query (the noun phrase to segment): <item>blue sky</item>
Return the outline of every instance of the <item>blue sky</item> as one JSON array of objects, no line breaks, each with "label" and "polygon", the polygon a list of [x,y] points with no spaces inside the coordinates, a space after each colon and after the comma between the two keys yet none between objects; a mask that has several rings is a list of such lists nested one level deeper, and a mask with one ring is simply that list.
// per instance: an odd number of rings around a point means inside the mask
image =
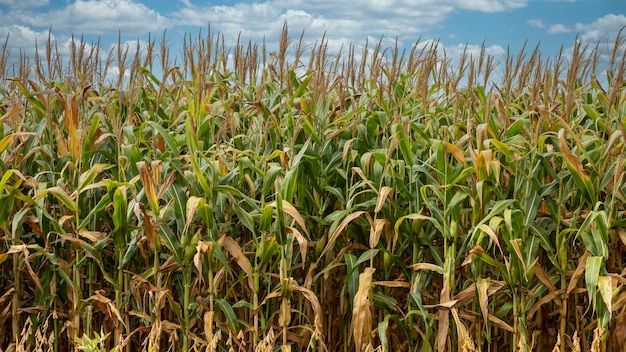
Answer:
[{"label": "blue sky", "polygon": [[335,51],[351,42],[359,48],[363,46],[366,38],[376,42],[384,33],[386,45],[392,45],[397,37],[401,45],[409,47],[419,38],[423,41],[438,40],[449,56],[457,55],[467,44],[470,52],[477,51],[484,41],[488,53],[501,58],[509,47],[515,53],[527,39],[531,49],[540,42],[544,56],[554,57],[562,46],[567,53],[576,38],[593,45],[599,43],[605,48],[614,41],[620,28],[626,26],[626,0],[363,0],[288,0],[244,1],[232,0],[210,1],[184,0],[0,0],[0,38],[4,39],[8,33],[13,58],[18,57],[20,50],[30,56],[34,55],[35,41],[44,44],[50,27],[61,52],[66,51],[71,34],[84,37],[88,42],[95,42],[99,37],[103,49],[108,50],[116,41],[120,31],[123,43],[146,39],[148,33],[159,39],[165,29],[173,55],[177,53],[185,32],[195,36],[201,29],[205,34],[209,23],[213,32],[221,31],[228,44],[233,44],[239,33],[245,38],[260,42],[265,37],[270,49],[276,47],[282,24],[287,21],[292,38],[297,39],[304,28],[306,40],[312,43],[320,39],[325,32],[329,42],[329,51]]}]

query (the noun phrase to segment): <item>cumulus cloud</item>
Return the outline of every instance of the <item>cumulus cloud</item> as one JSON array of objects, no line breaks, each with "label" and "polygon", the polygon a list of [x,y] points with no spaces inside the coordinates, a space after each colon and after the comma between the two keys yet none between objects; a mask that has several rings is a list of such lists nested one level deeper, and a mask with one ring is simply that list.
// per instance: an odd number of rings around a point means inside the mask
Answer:
[{"label": "cumulus cloud", "polygon": [[[2,38],[2,45],[8,36],[8,45],[11,50],[13,55],[19,55],[19,51],[21,51],[28,56],[34,56],[36,43],[41,47],[47,42],[49,34],[49,30],[37,31],[25,26],[19,25],[12,25],[8,26],[0,26],[0,38]],[[50,34],[50,38],[53,42],[55,39],[54,35]]]},{"label": "cumulus cloud", "polygon": [[626,16],[622,14],[608,14],[590,23],[585,24],[581,23],[576,24],[576,31],[582,34],[580,38],[584,41],[593,42],[599,42],[614,41],[620,29],[626,26]]},{"label": "cumulus cloud", "polygon": [[554,24],[556,25],[551,25],[547,30],[548,33],[551,34],[557,34],[568,33],[572,31],[571,29],[562,24]]},{"label": "cumulus cloud", "polygon": [[[621,41],[617,47],[615,47],[615,42],[619,33],[626,25],[626,16],[613,14],[608,14],[589,23],[577,23],[574,27],[573,31],[577,32],[578,36],[578,40],[584,46],[589,45],[597,50],[600,66],[606,68],[610,65],[612,58],[613,50],[617,48],[616,57],[620,58],[626,55],[626,30],[622,31]],[[564,52],[566,58],[570,58],[573,53],[573,47],[569,46]]]},{"label": "cumulus cloud", "polygon": [[499,12],[516,9],[523,8],[527,6],[527,0],[505,0],[501,1],[493,0],[482,0],[464,1],[451,1],[457,6],[463,9],[474,10],[491,13],[495,12]]},{"label": "cumulus cloud", "polygon": [[542,19],[538,18],[534,18],[536,19],[531,19],[527,21],[527,24],[532,27],[539,28],[545,28],[545,26],[543,23]]},{"label": "cumulus cloud", "polygon": [[568,27],[563,24],[558,24],[548,25],[544,24],[542,19],[538,18],[527,20],[527,24],[531,27],[545,29],[548,34],[557,34],[568,33],[572,31],[572,29]]},{"label": "cumulus cloud", "polygon": [[269,0],[264,2],[244,3],[240,2],[230,6],[223,5],[215,6],[197,6],[186,0],[184,7],[170,16],[175,25],[202,26],[210,24],[228,38],[236,38],[240,33],[244,37],[259,40],[263,39],[274,40],[279,36],[283,23],[287,22],[292,33],[305,32],[305,38],[316,39],[327,33],[333,40],[339,36],[352,38],[361,41],[368,35],[379,37],[383,35],[391,37],[398,37],[402,40],[414,41],[421,35],[441,24],[455,11],[465,10],[485,12],[494,12],[511,10],[527,6],[527,0],[477,0],[473,1],[457,0],[366,0],[358,2],[329,0],[310,1],[304,0]]},{"label": "cumulus cloud", "polygon": [[527,23],[530,27],[546,29],[547,34],[558,34],[576,32],[581,36],[580,39],[586,42],[609,42],[614,41],[621,28],[626,27],[626,16],[622,14],[608,14],[590,23],[577,23],[571,27],[561,23],[548,25],[543,23],[542,19],[536,18],[528,20]]},{"label": "cumulus cloud", "polygon": [[168,27],[168,19],[143,4],[130,0],[78,0],[61,9],[43,13],[24,12],[20,11],[15,13],[18,20],[27,25],[38,27],[43,23],[55,29],[67,30],[75,33],[92,34],[102,34],[121,31],[128,35],[137,34],[143,34],[151,31],[158,32]]},{"label": "cumulus cloud", "polygon": [[31,8],[36,8],[44,6],[48,4],[50,0],[0,0],[0,5],[4,5],[9,7],[12,8],[24,8],[22,9]]}]

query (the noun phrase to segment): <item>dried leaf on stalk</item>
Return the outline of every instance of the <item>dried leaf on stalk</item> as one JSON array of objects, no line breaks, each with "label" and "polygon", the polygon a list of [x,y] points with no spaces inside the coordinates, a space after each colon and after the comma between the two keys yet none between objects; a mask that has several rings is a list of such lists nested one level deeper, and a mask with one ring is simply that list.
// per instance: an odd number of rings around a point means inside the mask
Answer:
[{"label": "dried leaf on stalk", "polygon": [[369,244],[371,249],[376,248],[380,239],[383,230],[388,223],[389,223],[387,219],[376,219],[374,220],[374,224],[371,228],[370,231]]},{"label": "dried leaf on stalk", "polygon": [[220,244],[236,259],[237,263],[241,268],[245,272],[248,285],[254,291],[254,283],[251,263],[244,253],[240,246],[232,237],[228,236],[223,236],[220,240]]},{"label": "dried leaf on stalk", "polygon": [[585,270],[587,264],[587,260],[591,255],[590,251],[585,251],[585,253],[579,258],[577,267],[571,277],[566,292],[566,298],[577,286],[578,280],[582,275]]},{"label": "dried leaf on stalk", "polygon": [[308,246],[308,242],[300,232],[296,229],[292,227],[287,227],[287,231],[292,233],[298,242],[301,256],[303,265],[306,263],[307,250]]},{"label": "dried leaf on stalk", "polygon": [[483,316],[484,325],[487,330],[488,312],[488,296],[487,292],[490,285],[490,278],[478,278],[476,284],[477,290],[481,312]]},{"label": "dried leaf on stalk", "polygon": [[[446,347],[446,342],[448,337],[449,325],[449,317],[450,311],[446,308],[440,309],[438,315],[438,334],[437,338],[438,344],[438,351],[443,352]],[[443,282],[443,286],[440,293],[440,304],[450,303],[451,294],[450,281],[453,269],[452,258],[446,258],[444,265]]]},{"label": "dried leaf on stalk", "polygon": [[474,352],[476,349],[474,344],[465,326],[461,321],[459,317],[458,311],[456,308],[452,308],[452,313],[455,323],[457,329],[458,343],[458,350],[465,352]]},{"label": "dried leaf on stalk", "polygon": [[189,229],[189,227],[193,219],[196,210],[200,204],[200,203],[205,201],[204,198],[196,197],[197,196],[192,196],[187,200],[187,204],[186,206],[187,210],[186,215],[186,220],[184,232],[186,233]]},{"label": "dried leaf on stalk", "polygon": [[372,286],[372,282],[373,274],[376,269],[371,267],[365,269],[364,272],[359,275],[359,287],[354,297],[352,319],[353,329],[353,336],[355,341],[356,351],[363,351],[371,341],[372,321],[372,303],[370,299],[370,293]]},{"label": "dried leaf on stalk", "polygon": [[380,191],[378,195],[376,206],[374,212],[376,213],[380,212],[389,194],[393,192],[393,188],[392,188],[388,186],[383,186]]},{"label": "dried leaf on stalk", "polygon": [[152,174],[148,169],[147,164],[143,161],[141,161],[136,164],[140,175],[141,184],[142,183],[144,188],[144,192],[148,200],[149,205],[154,214],[158,217],[159,213],[159,206],[155,183]]},{"label": "dried leaf on stalk", "polygon": [[100,311],[105,314],[109,319],[114,317],[118,320],[114,321],[114,322],[117,327],[120,323],[125,326],[125,323],[119,311],[116,307],[114,302],[103,294],[105,292],[102,290],[97,290],[95,294],[88,298],[88,300],[93,300]]},{"label": "dried leaf on stalk", "polygon": [[68,139],[67,143],[69,152],[74,162],[78,161],[81,155],[81,143],[78,131],[78,122],[79,116],[77,101],[77,95],[66,95],[61,99],[64,104],[64,119],[65,127],[68,133]]},{"label": "dried leaf on stalk", "polygon": [[[282,206],[283,212],[291,216],[307,235],[309,234],[304,218],[302,216],[294,206],[286,200],[282,200]],[[267,204],[267,206],[271,206],[277,208],[276,200],[272,202]]]}]

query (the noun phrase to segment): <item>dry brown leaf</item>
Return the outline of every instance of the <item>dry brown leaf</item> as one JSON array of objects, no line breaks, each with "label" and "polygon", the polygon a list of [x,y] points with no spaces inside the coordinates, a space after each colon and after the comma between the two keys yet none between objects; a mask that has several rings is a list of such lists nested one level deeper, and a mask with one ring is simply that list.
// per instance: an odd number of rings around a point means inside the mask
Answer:
[{"label": "dry brown leaf", "polygon": [[185,234],[189,229],[189,227],[193,219],[196,210],[199,205],[204,199],[199,197],[193,196],[192,196],[187,200],[186,209],[187,207],[186,217],[186,221],[184,231]]},{"label": "dry brown leaf", "polygon": [[387,219],[375,219],[374,222],[374,226],[371,227],[370,230],[369,244],[371,249],[376,248],[380,239],[382,232],[385,227],[385,225],[389,223]]},{"label": "dry brown leaf", "polygon": [[441,308],[450,309],[456,306],[460,302],[457,300],[453,300],[455,299],[432,305],[423,305],[423,307],[428,309],[437,308]]},{"label": "dry brown leaf", "polygon": [[377,195],[379,192],[365,175],[360,167],[354,167],[353,166],[352,171],[358,174],[363,180]]},{"label": "dry brown leaf", "polygon": [[577,287],[578,281],[584,272],[586,267],[587,260],[591,254],[589,251],[585,251],[585,253],[579,258],[577,267],[572,276],[568,285],[566,292],[565,297],[568,297],[571,292]]},{"label": "dry brown leaf", "polygon": [[375,268],[367,267],[359,276],[359,287],[354,297],[352,317],[353,331],[353,335],[355,343],[355,351],[363,351],[371,342],[372,320],[372,304],[370,300],[370,293],[372,286],[373,273],[375,272]]},{"label": "dry brown leaf", "polygon": [[322,338],[322,333],[323,329],[322,322],[322,308],[320,303],[317,297],[314,292],[306,288],[299,286],[295,280],[291,279],[290,288],[292,292],[298,292],[302,294],[305,298],[310,303],[314,313],[314,326],[315,332],[324,351],[326,348]]},{"label": "dry brown leaf", "polygon": [[[443,309],[439,309],[438,318],[438,334],[437,338],[438,344],[438,352],[444,352],[446,347],[446,342],[448,337],[449,325],[449,318],[450,310],[445,308]],[[447,258],[444,265],[443,284],[440,295],[440,304],[449,304],[451,296],[450,285],[450,278],[452,267],[450,264],[452,259]]]},{"label": "dry brown leaf", "polygon": [[287,231],[292,233],[298,242],[302,260],[303,266],[306,262],[307,250],[308,246],[308,242],[300,232],[296,229],[292,227],[287,227],[286,229]]},{"label": "dry brown leaf", "polygon": [[193,261],[195,267],[199,273],[199,277],[202,281],[203,265],[204,255],[208,252],[213,242],[209,242],[198,240],[196,247],[196,253],[194,254]]},{"label": "dry brown leaf", "polygon": [[301,215],[293,205],[287,201],[283,200],[283,211],[294,219],[298,225],[302,228],[305,233],[305,234],[309,235],[309,233],[304,219]]},{"label": "dry brown leaf", "polygon": [[490,278],[478,278],[476,284],[477,290],[480,308],[482,313],[485,329],[487,329],[488,315],[489,315],[488,310],[488,296],[487,292],[490,285]]},{"label": "dry brown leaf", "polygon": [[440,274],[443,274],[443,268],[440,266],[434,264],[428,263],[419,263],[411,265],[407,268],[414,270],[428,270],[436,272]]},{"label": "dry brown leaf", "polygon": [[396,281],[379,281],[373,282],[373,286],[380,286],[394,288],[410,288],[410,284],[409,282],[398,280],[394,280]]},{"label": "dry brown leaf", "polygon": [[476,246],[470,250],[468,255],[465,259],[461,264],[461,266],[465,266],[471,263],[472,263],[473,260],[477,253],[480,254],[484,254],[485,252],[483,248],[479,246]]},{"label": "dry brown leaf", "polygon": [[79,230],[79,234],[80,236],[88,239],[93,242],[96,242],[101,240],[107,237],[107,233],[98,231],[89,231],[83,228],[84,229]]},{"label": "dry brown leaf", "polygon": [[289,326],[289,325],[291,321],[291,301],[288,299],[283,298],[281,304],[279,314],[279,325],[280,327],[284,327]]},{"label": "dry brown leaf", "polygon": [[40,280],[38,275],[36,275],[30,264],[30,252],[27,248],[36,248],[40,246],[36,245],[27,245],[21,244],[23,245],[11,245],[9,249],[5,254],[22,253],[24,257],[24,264],[25,264],[30,277],[33,281],[37,287],[38,291],[43,291]]},{"label": "dry brown leaf", "polygon": [[383,186],[380,191],[378,195],[378,197],[374,213],[376,213],[380,212],[389,194],[393,192],[393,188],[392,188],[388,186]]},{"label": "dry brown leaf", "polygon": [[219,242],[236,260],[241,269],[245,272],[249,287],[254,291],[254,283],[251,263],[244,253],[240,246],[232,237],[228,236],[224,236],[220,238]]},{"label": "dry brown leaf", "polygon": [[613,330],[612,334],[612,338],[618,348],[616,350],[622,351],[626,351],[626,310],[622,310],[619,314],[616,320]]},{"label": "dry brown leaf", "polygon": [[136,167],[138,168],[140,179],[144,189],[144,192],[148,200],[149,205],[151,209],[158,218],[159,214],[159,208],[158,199],[155,182],[152,173],[148,169],[147,165],[144,161],[136,162]]},{"label": "dry brown leaf", "polygon": [[527,313],[527,315],[529,318],[533,316],[543,304],[554,301],[556,303],[559,295],[563,294],[563,289],[559,289],[559,290],[552,292],[549,293],[541,298],[531,307]]},{"label": "dry brown leaf", "polygon": [[126,327],[124,320],[121,315],[119,311],[116,307],[114,302],[103,294],[105,290],[97,290],[94,295],[88,298],[88,300],[92,300],[96,302],[96,304],[99,308],[107,317],[111,318],[115,317],[117,319],[116,326],[120,323]]},{"label": "dry brown leaf", "polygon": [[538,262],[535,266],[535,275],[547,288],[550,292],[552,292],[556,291],[556,287],[555,287],[547,276],[543,268]]},{"label": "dry brown leaf", "polygon": [[203,328],[205,333],[206,339],[209,344],[213,341],[213,326],[214,312],[212,311],[205,311],[203,317]]},{"label": "dry brown leaf", "polygon": [[465,326],[459,318],[458,310],[456,308],[452,308],[451,310],[455,323],[457,329],[458,343],[458,350],[464,352],[472,352],[476,351],[475,346]]},{"label": "dry brown leaf", "polygon": [[488,319],[498,327],[507,331],[514,333],[514,329],[511,326],[495,316],[494,316],[490,314],[488,315]]},{"label": "dry brown leaf", "polygon": [[613,307],[612,302],[613,304],[612,296],[615,286],[614,279],[610,276],[599,276],[598,279],[597,286],[599,289],[602,298],[606,306],[609,313],[609,318],[613,311]]}]

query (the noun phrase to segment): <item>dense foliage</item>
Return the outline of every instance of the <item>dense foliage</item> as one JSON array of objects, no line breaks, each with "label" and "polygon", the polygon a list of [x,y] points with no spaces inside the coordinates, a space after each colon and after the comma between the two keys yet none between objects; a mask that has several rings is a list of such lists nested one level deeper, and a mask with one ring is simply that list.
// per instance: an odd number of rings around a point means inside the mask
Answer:
[{"label": "dense foliage", "polygon": [[[417,43],[409,53],[393,48],[366,48],[358,61],[352,46],[345,55],[327,56],[325,40],[307,47],[302,41],[289,43],[286,27],[278,51],[268,55],[254,43],[240,44],[229,52],[218,35],[186,39],[181,66],[171,65],[166,40],[127,57],[128,49],[118,45],[105,60],[97,47],[76,41],[65,64],[51,42],[32,67],[26,59],[9,75],[7,46],[3,48],[0,65],[6,76],[0,92],[0,351],[122,350],[311,351],[371,350],[398,351],[590,351],[626,349],[625,265],[626,221],[626,64],[623,40],[617,37],[606,78],[595,74],[600,51],[574,44],[573,54],[544,60],[538,50],[507,57],[494,84],[495,62],[483,52],[464,56],[453,68],[437,43]],[[120,79],[107,82],[107,72],[116,65]]]}]

